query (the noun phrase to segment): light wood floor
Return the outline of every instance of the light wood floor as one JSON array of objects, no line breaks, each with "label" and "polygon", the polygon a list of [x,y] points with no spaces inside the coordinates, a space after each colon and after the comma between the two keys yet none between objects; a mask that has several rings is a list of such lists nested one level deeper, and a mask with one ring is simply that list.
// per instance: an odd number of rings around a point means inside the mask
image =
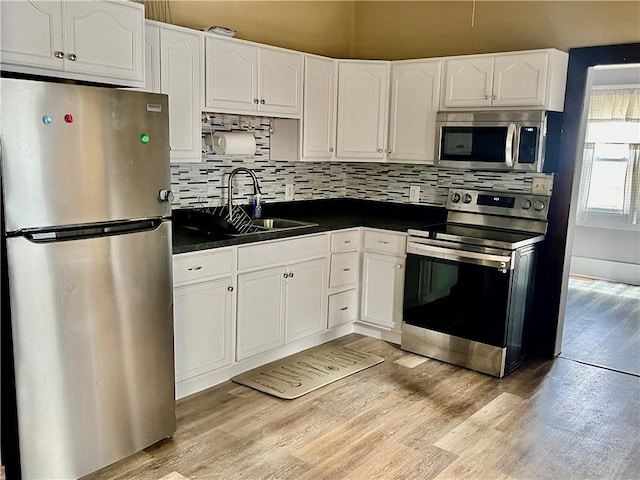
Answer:
[{"label": "light wood floor", "polygon": [[147,479],[151,480],[214,479],[478,479],[640,479],[640,378],[561,359],[533,362],[501,380],[401,351],[396,345],[354,334],[335,341],[385,357],[385,362],[289,402],[228,382],[177,402],[178,429],[176,435],[85,479]]},{"label": "light wood floor", "polygon": [[625,372],[640,376],[640,287],[582,277],[570,277],[561,356],[566,358]]}]

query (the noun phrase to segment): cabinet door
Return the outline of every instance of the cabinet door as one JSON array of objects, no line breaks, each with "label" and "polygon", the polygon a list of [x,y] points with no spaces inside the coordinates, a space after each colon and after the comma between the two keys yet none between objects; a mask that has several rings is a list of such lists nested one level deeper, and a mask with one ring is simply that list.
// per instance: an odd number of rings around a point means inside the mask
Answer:
[{"label": "cabinet door", "polygon": [[230,364],[231,360],[231,339],[233,294],[231,277],[218,280],[174,288],[174,333],[176,382],[181,381]]},{"label": "cabinet door", "polygon": [[368,159],[374,161],[386,158],[385,144],[386,140],[388,105],[389,64],[380,62],[353,63],[349,62],[339,62],[339,75],[337,121],[337,148],[336,157],[346,159]]},{"label": "cabinet door", "polygon": [[64,69],[64,60],[55,56],[57,51],[64,55],[62,1],[40,1],[26,0],[24,1],[0,1],[0,56],[2,63],[20,65],[59,70]]},{"label": "cabinet door", "polygon": [[206,107],[232,111],[247,111],[256,112],[258,103],[257,73],[258,63],[258,51],[257,47],[233,41],[215,38],[206,37],[206,69],[205,100]]},{"label": "cabinet door", "polygon": [[480,58],[465,58],[449,60],[446,62],[445,85],[445,90],[443,100],[443,107],[489,107],[491,104],[493,69],[493,57],[484,57]]},{"label": "cabinet door", "polygon": [[145,54],[145,85],[138,90],[153,93],[161,93],[160,56],[160,28],[154,25],[147,25],[145,27],[145,40],[144,44]]},{"label": "cabinet door", "polygon": [[282,116],[298,117],[301,115],[303,75],[303,55],[299,53],[282,51],[265,48],[259,48],[258,97],[259,98],[258,111],[264,113],[276,114]]},{"label": "cabinet door", "polygon": [[327,296],[327,268],[326,259],[320,259],[289,266],[287,269],[285,321],[285,341],[289,342],[319,332],[326,328]]},{"label": "cabinet door", "polygon": [[201,108],[200,95],[201,81],[200,77],[201,67],[201,37],[197,34],[192,34],[174,30],[161,28],[161,92],[169,95],[170,158],[172,162],[201,162],[201,137],[200,116]]},{"label": "cabinet door", "polygon": [[241,360],[266,351],[284,344],[284,320],[283,322],[285,271],[284,267],[276,267],[238,275],[237,310],[237,360]]},{"label": "cabinet door", "polygon": [[516,55],[502,55],[496,57],[494,67],[493,106],[544,106],[546,101],[547,81],[547,74],[549,53],[531,53]]},{"label": "cabinet door", "polygon": [[144,13],[138,4],[131,2],[109,2],[105,1],[91,2],[70,1],[65,3],[65,19],[66,69],[70,71],[144,82]]},{"label": "cabinet door", "polygon": [[392,65],[391,84],[391,100],[389,126],[388,155],[390,161],[406,161],[426,163],[433,163],[435,153],[435,120],[439,105],[441,61],[399,64]]},{"label": "cabinet door", "polygon": [[389,329],[399,329],[402,318],[402,310],[404,275],[404,260],[398,257],[367,252],[363,252],[362,292],[361,317],[363,321]]},{"label": "cabinet door", "polygon": [[302,128],[302,159],[331,159],[335,148],[335,131],[336,91],[336,62],[331,59],[327,59],[311,57],[306,57],[304,73],[304,94]]}]

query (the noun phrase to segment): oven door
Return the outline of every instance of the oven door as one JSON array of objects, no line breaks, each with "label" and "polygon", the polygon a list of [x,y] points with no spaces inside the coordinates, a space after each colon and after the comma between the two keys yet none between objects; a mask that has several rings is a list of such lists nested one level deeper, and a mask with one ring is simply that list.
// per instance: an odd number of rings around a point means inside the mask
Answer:
[{"label": "oven door", "polygon": [[446,259],[442,254],[437,257],[421,254],[409,253],[406,258],[403,315],[403,322],[422,328],[501,348],[505,347],[511,270],[496,266],[493,259],[489,259],[485,262],[473,257],[468,259],[463,256],[453,260],[453,255]]}]

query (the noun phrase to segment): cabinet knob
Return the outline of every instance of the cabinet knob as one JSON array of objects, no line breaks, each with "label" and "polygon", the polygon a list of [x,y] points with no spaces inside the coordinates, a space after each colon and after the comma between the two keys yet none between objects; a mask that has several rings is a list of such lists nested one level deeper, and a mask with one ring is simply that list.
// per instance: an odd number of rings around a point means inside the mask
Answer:
[{"label": "cabinet knob", "polygon": [[62,59],[65,57],[65,56],[64,52],[60,51],[55,51],[54,54],[55,58]]},{"label": "cabinet knob", "polygon": [[388,150],[387,154],[388,152],[388,154],[392,154],[392,150]]},{"label": "cabinet knob", "polygon": [[68,54],[67,57],[70,61],[76,61],[77,59],[77,55],[72,53],[70,54]]},{"label": "cabinet knob", "polygon": [[404,267],[400,264],[398,264],[397,267],[398,269],[402,269]]},{"label": "cabinet knob", "polygon": [[233,286],[228,286],[227,290],[230,292],[233,292],[234,288]]},{"label": "cabinet knob", "polygon": [[329,149],[329,152],[333,152],[334,150],[333,146],[332,148],[331,146]]},{"label": "cabinet knob", "polygon": [[260,101],[256,98],[253,100],[254,104],[258,104],[259,102]]},{"label": "cabinet knob", "polygon": [[260,102],[260,104],[264,105],[265,104],[265,100],[263,99],[261,99]]},{"label": "cabinet knob", "polygon": [[488,95],[484,95],[484,97],[482,97],[486,100],[490,98],[489,97]]},{"label": "cabinet knob", "polygon": [[289,273],[289,278],[293,278],[294,277],[294,273]]},{"label": "cabinet knob", "polygon": [[377,150],[378,153],[382,153],[383,151],[383,149],[379,148]]},{"label": "cabinet knob", "polygon": [[495,94],[494,96],[493,94],[491,97],[492,100],[495,100],[496,98]]}]

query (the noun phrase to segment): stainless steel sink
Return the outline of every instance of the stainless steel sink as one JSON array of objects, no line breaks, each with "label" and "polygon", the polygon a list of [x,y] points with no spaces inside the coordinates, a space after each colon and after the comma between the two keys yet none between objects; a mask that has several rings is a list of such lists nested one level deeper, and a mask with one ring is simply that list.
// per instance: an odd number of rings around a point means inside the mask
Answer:
[{"label": "stainless steel sink", "polygon": [[317,226],[317,223],[308,222],[279,218],[262,218],[258,219],[253,219],[249,225],[245,225],[246,231],[242,231],[237,233],[222,233],[220,234],[229,237],[241,237],[263,233],[295,229],[313,226]]},{"label": "stainless steel sink", "polygon": [[252,224],[266,230],[280,230],[313,226],[318,225],[314,223],[280,218],[260,218],[258,219],[253,219]]}]

